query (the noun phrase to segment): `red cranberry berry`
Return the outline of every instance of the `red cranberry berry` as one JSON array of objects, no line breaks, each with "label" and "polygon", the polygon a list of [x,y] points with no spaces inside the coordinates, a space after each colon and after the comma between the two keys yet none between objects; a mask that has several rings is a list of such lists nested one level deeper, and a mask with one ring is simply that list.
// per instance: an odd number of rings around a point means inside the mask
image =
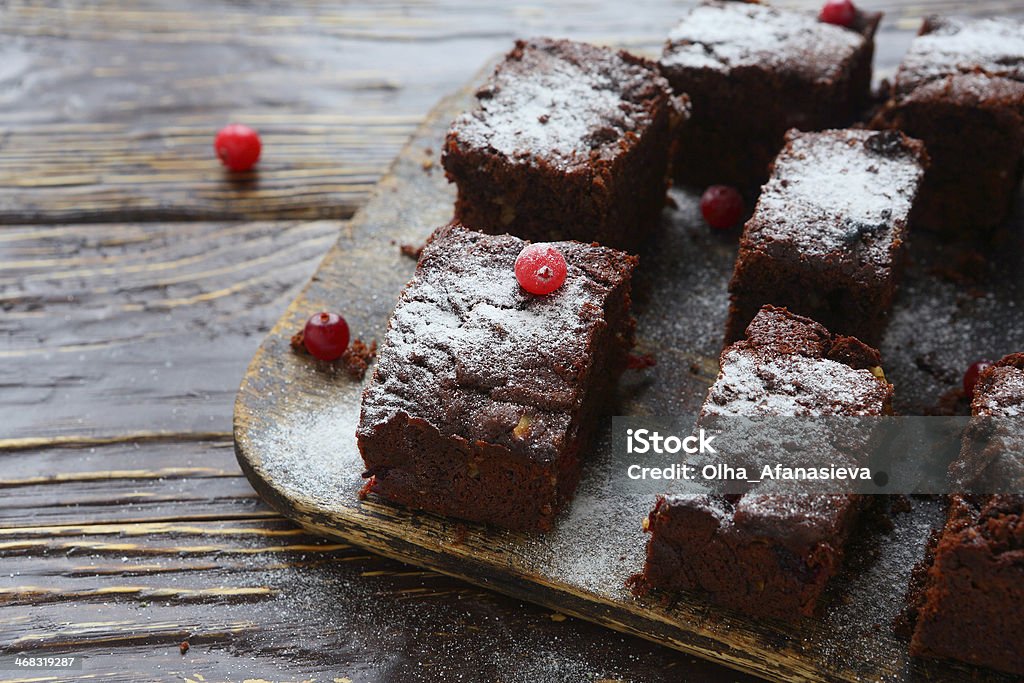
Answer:
[{"label": "red cranberry berry", "polygon": [[739,192],[733,187],[722,185],[712,185],[705,190],[700,201],[700,208],[705,221],[712,227],[719,229],[727,229],[736,225],[741,219],[744,212],[744,201]]},{"label": "red cranberry berry", "polygon": [[514,269],[516,277],[520,285],[527,291],[536,295],[546,295],[558,289],[565,282],[567,271],[566,261],[560,251],[548,244],[536,243],[525,247],[517,258]]},{"label": "red cranberry berry", "polygon": [[216,136],[214,145],[216,153],[224,165],[233,171],[246,171],[253,167],[259,159],[261,151],[261,143],[258,133],[253,129],[241,124],[231,124],[220,130]]},{"label": "red cranberry berry", "polygon": [[349,338],[349,329],[346,320],[335,313],[321,312],[310,317],[305,326],[303,333],[303,342],[308,352],[317,359],[328,361],[334,361],[342,355],[348,346]]},{"label": "red cranberry berry", "polygon": [[984,370],[992,365],[991,361],[983,360],[979,360],[968,367],[963,377],[963,389],[968,399],[973,399],[974,390],[980,374]]},{"label": "red cranberry berry", "polygon": [[820,21],[827,23],[848,27],[852,26],[856,18],[856,9],[851,0],[827,0],[820,10],[819,17]]}]

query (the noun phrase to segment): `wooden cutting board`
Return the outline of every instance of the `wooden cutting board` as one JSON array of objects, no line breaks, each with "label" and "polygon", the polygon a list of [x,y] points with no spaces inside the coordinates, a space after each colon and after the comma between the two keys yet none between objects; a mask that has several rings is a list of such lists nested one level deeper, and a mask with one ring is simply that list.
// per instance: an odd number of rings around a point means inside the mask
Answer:
[{"label": "wooden cutting board", "polygon": [[[454,194],[436,160],[449,121],[471,103],[471,88],[441,102],[405,148],[367,206],[343,230],[310,283],[279,320],[254,357],[237,395],[234,428],[238,460],[257,492],[276,509],[310,531],[424,567],[773,680],[998,681],[999,675],[954,664],[913,661],[892,633],[891,622],[901,608],[911,566],[919,559],[929,530],[943,519],[938,501],[912,500],[912,511],[893,516],[893,530],[865,535],[858,543],[822,618],[792,625],[754,619],[707,604],[696,596],[633,598],[623,583],[641,568],[645,538],[640,526],[653,501],[650,496],[617,488],[618,477],[611,476],[607,443],[592,454],[575,500],[550,534],[532,536],[496,530],[402,509],[372,497],[359,501],[362,466],[354,438],[363,384],[290,350],[289,339],[312,313],[325,309],[344,312],[355,337],[382,340],[392,306],[416,264],[399,247],[421,244],[433,228],[449,220]],[[914,237],[913,256],[883,350],[887,374],[897,388],[897,407],[906,414],[921,414],[937,404],[940,395],[959,382],[960,373],[972,360],[1024,349],[1020,224],[984,257],[992,262],[967,280],[950,272],[970,249],[938,244],[923,235]],[[735,255],[737,233],[714,234],[701,222],[694,194],[673,189],[674,205],[664,211],[662,235],[642,258],[635,289],[640,351],[655,354],[657,367],[626,374],[621,387],[622,414],[693,415],[715,375],[727,303],[726,287]]]}]

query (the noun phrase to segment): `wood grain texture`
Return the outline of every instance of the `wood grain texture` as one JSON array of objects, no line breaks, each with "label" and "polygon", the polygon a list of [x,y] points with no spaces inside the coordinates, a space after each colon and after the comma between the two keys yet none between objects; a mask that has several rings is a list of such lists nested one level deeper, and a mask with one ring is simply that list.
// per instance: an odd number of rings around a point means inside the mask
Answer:
[{"label": "wood grain texture", "polygon": [[5,388],[0,394],[0,449],[23,438],[84,438],[192,433],[227,432],[233,388],[244,368],[244,359],[268,328],[267,320],[293,297],[299,282],[308,277],[325,249],[337,238],[339,223],[327,221],[310,223],[155,223],[50,227],[12,226],[0,231],[0,383]]}]

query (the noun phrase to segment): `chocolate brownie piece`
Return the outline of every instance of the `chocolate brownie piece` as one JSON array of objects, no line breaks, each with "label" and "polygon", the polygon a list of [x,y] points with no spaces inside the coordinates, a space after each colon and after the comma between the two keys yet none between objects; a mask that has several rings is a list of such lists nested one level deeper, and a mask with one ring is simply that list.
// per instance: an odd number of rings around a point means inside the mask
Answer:
[{"label": "chocolate brownie piece", "polygon": [[[918,586],[912,587],[910,613],[916,621],[910,647],[912,655],[956,659],[1024,676],[1024,652],[1019,639],[1024,630],[1024,495],[1008,493],[984,494],[953,494],[947,521],[918,574]],[[969,490],[986,475],[997,470],[1001,485],[1021,481],[1020,473],[1024,455],[1021,418],[1024,414],[1024,353],[1012,354],[981,373],[975,388],[971,411],[975,417],[964,436],[960,458],[950,467],[953,480]]]},{"label": "chocolate brownie piece", "polygon": [[764,303],[786,306],[798,314],[810,316],[835,332],[851,335],[877,345],[883,333],[895,292],[911,215],[927,161],[922,144],[895,131],[831,130],[811,133],[790,131],[749,221],[745,225],[730,287],[730,310],[726,334],[727,342],[740,339],[747,324]]},{"label": "chocolate brownie piece", "polygon": [[518,42],[477,94],[478,106],[454,120],[446,139],[443,161],[448,179],[459,186],[455,217],[468,227],[490,233],[507,233],[538,241],[573,239],[635,250],[657,225],[665,202],[675,131],[687,114],[685,100],[674,96],[653,63],[625,52],[564,40],[539,39]]},{"label": "chocolate brownie piece", "polygon": [[948,233],[958,232],[985,233],[1006,218],[1024,169],[1024,22],[1008,18],[966,19],[932,17],[925,20],[893,80],[889,100],[872,121],[875,128],[893,127],[925,142],[933,163],[925,182],[921,219],[924,226]]},{"label": "chocolate brownie piece", "polygon": [[770,162],[782,146],[784,133],[791,128],[810,130],[841,127],[851,124],[868,103],[875,32],[882,14],[859,12],[851,29],[821,22],[812,14],[755,3],[713,1],[695,7],[670,34],[659,64],[676,93],[686,93],[692,102],[692,118],[681,130],[675,177],[700,187],[721,182],[744,188],[760,186],[767,178]]},{"label": "chocolate brownie piece", "polygon": [[[715,602],[750,614],[791,620],[813,614],[828,581],[840,568],[847,540],[865,506],[865,495],[772,494],[772,484],[762,483],[739,495],[670,494],[659,497],[644,526],[650,534],[644,571],[634,582],[641,592],[652,588],[699,591]],[[714,416],[790,416],[819,418],[829,416],[875,416],[891,413],[892,386],[885,381],[878,352],[855,339],[832,334],[819,324],[781,308],[765,306],[748,327],[746,339],[726,348],[720,358],[721,370],[701,409],[700,423]],[[848,463],[865,458],[864,439],[844,453]]]},{"label": "chocolate brownie piece", "polygon": [[611,404],[617,379],[625,367],[635,324],[630,314],[630,281],[636,258],[613,249],[573,242],[555,243],[567,261],[567,277],[561,288],[543,297],[522,290],[513,271],[516,258],[527,243],[510,235],[491,236],[454,225],[440,229],[425,248],[413,277],[402,292],[380,350],[371,383],[364,392],[357,438],[372,493],[413,508],[520,530],[549,530],[560,507],[571,497],[600,416]]}]

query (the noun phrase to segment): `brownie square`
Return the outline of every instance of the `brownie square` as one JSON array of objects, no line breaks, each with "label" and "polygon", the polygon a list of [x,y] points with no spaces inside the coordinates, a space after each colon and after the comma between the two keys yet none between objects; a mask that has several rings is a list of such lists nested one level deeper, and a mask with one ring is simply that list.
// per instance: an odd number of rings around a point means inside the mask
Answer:
[{"label": "brownie square", "polygon": [[600,416],[611,406],[617,379],[625,367],[633,339],[634,321],[630,314],[630,282],[636,258],[610,248],[573,242],[555,243],[567,261],[567,281],[546,297],[529,294],[519,286],[513,268],[517,257],[527,243],[509,235],[491,236],[454,225],[440,229],[424,249],[413,277],[401,294],[382,344],[372,380],[364,392],[357,438],[372,492],[408,507],[519,530],[549,530],[559,509],[571,498]]},{"label": "brownie square", "polygon": [[712,1],[693,8],[670,34],[659,65],[676,93],[686,93],[692,104],[692,118],[681,130],[675,176],[684,182],[698,186],[720,183],[755,189],[767,179],[770,163],[783,144],[783,135],[791,128],[806,130],[843,127],[852,123],[868,103],[875,32],[882,14],[859,12],[851,29],[821,22],[813,14],[755,3]]},{"label": "brownie square", "polygon": [[893,127],[925,142],[932,162],[922,197],[921,224],[944,233],[987,233],[1006,218],[1024,169],[1024,22],[1008,18],[966,19],[932,17],[926,19],[897,72],[891,87],[890,98],[871,124],[876,128]]},{"label": "brownie square", "polygon": [[[771,484],[761,482],[742,495],[660,495],[644,526],[649,535],[644,571],[634,582],[641,592],[652,588],[697,591],[717,603],[749,614],[790,620],[814,614],[827,584],[841,566],[846,543],[866,504],[865,495],[771,494]],[[765,306],[749,326],[746,339],[727,347],[720,356],[720,372],[703,405],[699,423],[716,416],[795,416],[802,417],[890,415],[893,389],[881,372],[878,352],[854,338],[835,335],[816,322],[778,307]],[[849,463],[866,456],[862,448],[844,451]],[[716,456],[733,464],[729,455]]]},{"label": "brownie square", "polygon": [[[1024,495],[1005,494],[983,495],[956,494],[952,498],[945,527],[931,546],[923,566],[915,570],[910,596],[910,615],[915,624],[910,650],[916,656],[956,659],[1024,676],[1024,652],[1019,639],[1024,630]],[[988,470],[1002,470],[999,476],[1005,477],[1009,469],[1018,483],[1024,459],[1024,445],[1019,418],[1024,415],[1024,353],[1011,354],[979,375],[971,411],[976,418],[965,432],[960,458],[950,467],[954,480],[968,486]],[[988,437],[983,441],[975,438],[981,433]]]},{"label": "brownie square", "polygon": [[565,40],[538,39],[518,42],[477,94],[478,106],[454,120],[447,137],[442,161],[449,181],[457,183],[456,218],[468,227],[490,233],[509,233],[534,241],[579,240],[635,250],[657,226],[666,196],[675,131],[686,115],[685,99],[674,97],[666,80],[659,75],[655,64],[628,53]]},{"label": "brownie square", "polygon": [[730,286],[730,309],[726,333],[727,342],[742,338],[743,330],[764,303],[786,306],[798,314],[810,316],[835,332],[852,335],[875,345],[880,341],[896,289],[906,237],[917,194],[927,162],[922,144],[895,131],[833,130],[808,133],[789,131],[750,220],[745,225]]}]

